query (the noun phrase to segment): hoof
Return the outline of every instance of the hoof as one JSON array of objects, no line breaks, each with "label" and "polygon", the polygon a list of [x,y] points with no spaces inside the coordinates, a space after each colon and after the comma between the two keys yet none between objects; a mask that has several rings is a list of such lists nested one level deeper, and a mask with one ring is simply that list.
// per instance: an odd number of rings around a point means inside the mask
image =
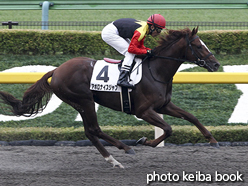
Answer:
[{"label": "hoof", "polygon": [[136,152],[132,149],[130,149],[124,152],[127,154],[129,154],[134,155],[135,153]]},{"label": "hoof", "polygon": [[139,139],[136,143],[137,144],[141,144],[142,145],[146,142],[147,138],[145,137],[143,137]]},{"label": "hoof", "polygon": [[216,148],[220,148],[219,143],[210,143],[210,146]]}]

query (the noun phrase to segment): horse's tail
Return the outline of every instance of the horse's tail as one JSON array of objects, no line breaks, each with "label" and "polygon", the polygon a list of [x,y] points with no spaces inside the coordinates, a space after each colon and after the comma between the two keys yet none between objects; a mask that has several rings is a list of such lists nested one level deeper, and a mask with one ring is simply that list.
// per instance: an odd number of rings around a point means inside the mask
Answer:
[{"label": "horse's tail", "polygon": [[48,80],[53,74],[55,70],[47,72],[45,75],[29,88],[25,91],[23,98],[23,100],[19,100],[15,98],[15,97],[8,93],[0,91],[0,99],[1,97],[3,103],[12,106],[11,111],[14,115],[19,116],[23,115],[29,117],[34,114],[37,114],[43,111],[48,103],[50,99],[53,92],[48,82]]}]

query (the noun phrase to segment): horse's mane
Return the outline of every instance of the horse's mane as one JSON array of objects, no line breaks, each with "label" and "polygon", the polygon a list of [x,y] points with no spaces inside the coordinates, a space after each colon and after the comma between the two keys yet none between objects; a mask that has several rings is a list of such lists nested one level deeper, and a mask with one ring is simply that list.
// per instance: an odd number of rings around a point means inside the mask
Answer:
[{"label": "horse's mane", "polygon": [[161,35],[158,41],[158,45],[155,49],[154,52],[159,53],[166,48],[168,48],[176,41],[177,41],[183,37],[187,36],[186,35],[191,33],[192,31],[188,28],[184,28],[186,29],[176,30],[169,30],[165,32],[162,34]]}]

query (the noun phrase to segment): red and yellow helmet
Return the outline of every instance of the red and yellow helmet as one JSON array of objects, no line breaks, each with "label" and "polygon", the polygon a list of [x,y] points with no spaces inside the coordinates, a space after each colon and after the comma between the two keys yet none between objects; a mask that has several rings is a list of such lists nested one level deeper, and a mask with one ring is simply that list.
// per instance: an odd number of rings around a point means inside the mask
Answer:
[{"label": "red and yellow helmet", "polygon": [[159,14],[154,14],[152,15],[148,18],[147,23],[155,26],[156,27],[163,29],[165,28],[166,22],[165,18],[161,15]]}]

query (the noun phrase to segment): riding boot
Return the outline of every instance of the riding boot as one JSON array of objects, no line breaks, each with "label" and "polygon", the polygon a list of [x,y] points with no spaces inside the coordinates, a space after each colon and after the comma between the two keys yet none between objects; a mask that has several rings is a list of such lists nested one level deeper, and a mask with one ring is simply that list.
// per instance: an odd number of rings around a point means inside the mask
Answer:
[{"label": "riding boot", "polygon": [[128,82],[129,71],[123,70],[121,70],[117,84],[118,85],[120,86],[129,88],[134,89],[135,87]]}]

